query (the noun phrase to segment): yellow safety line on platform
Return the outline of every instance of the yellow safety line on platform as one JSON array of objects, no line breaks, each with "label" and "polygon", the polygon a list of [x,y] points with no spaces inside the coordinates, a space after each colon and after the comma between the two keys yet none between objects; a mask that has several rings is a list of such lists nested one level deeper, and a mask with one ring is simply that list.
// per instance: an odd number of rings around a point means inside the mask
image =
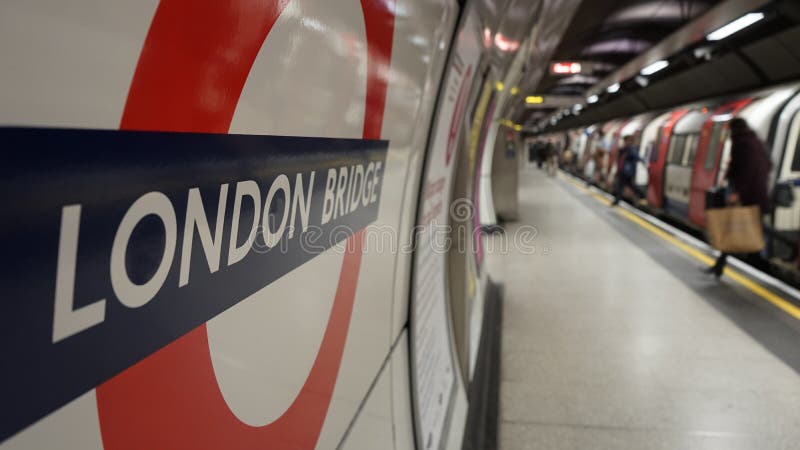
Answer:
[{"label": "yellow safety line on platform", "polygon": [[[770,303],[796,319],[800,320],[800,309],[792,303],[784,299],[731,268],[726,268],[724,272],[726,276],[754,294]],[[683,251],[706,265],[712,265],[716,260],[701,251],[681,241],[670,234],[632,213],[621,208],[616,211],[627,219]],[[611,201],[605,197],[588,189],[570,178],[565,178],[573,185],[605,205],[610,205]]]}]

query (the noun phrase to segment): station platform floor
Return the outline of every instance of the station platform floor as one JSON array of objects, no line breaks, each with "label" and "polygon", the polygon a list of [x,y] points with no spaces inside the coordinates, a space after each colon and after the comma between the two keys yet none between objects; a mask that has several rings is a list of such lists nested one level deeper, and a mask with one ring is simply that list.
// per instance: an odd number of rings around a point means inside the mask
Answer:
[{"label": "station platform floor", "polygon": [[702,258],[664,239],[620,208],[611,208],[603,197],[564,175],[549,179],[543,171],[526,168],[520,178],[520,221],[507,225],[506,236],[513,236],[521,226],[534,226],[537,231],[533,255],[512,246],[497,264],[505,285],[500,387],[499,448],[503,450],[554,449],[800,449],[800,320],[786,313],[792,302],[782,309],[761,297],[772,295],[732,269],[720,281],[700,272]]}]

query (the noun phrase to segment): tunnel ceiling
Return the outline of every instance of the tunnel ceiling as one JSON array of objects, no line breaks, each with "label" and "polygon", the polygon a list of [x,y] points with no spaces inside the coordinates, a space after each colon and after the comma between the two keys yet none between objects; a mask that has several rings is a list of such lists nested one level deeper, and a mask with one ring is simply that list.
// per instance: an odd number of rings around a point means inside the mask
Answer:
[{"label": "tunnel ceiling", "polygon": [[[680,105],[703,100],[734,98],[744,92],[800,79],[800,0],[725,0],[656,43],[649,50],[632,58],[608,76],[592,85],[581,96],[561,98],[576,102],[571,109],[568,105],[557,111],[550,110],[543,117],[541,111],[526,109],[525,131],[533,134],[570,129],[651,111],[661,111]],[[760,14],[760,18],[753,24],[721,39],[708,39],[709,33],[751,13]],[[656,61],[668,63],[650,74],[643,74],[641,70]],[[595,100],[591,103],[586,95],[591,95]]]},{"label": "tunnel ceiling", "polygon": [[[555,95],[584,96],[589,88],[624,64],[653,46],[679,28],[705,12],[722,0],[588,0],[581,3],[553,56],[552,61],[577,61],[583,63],[584,72],[579,75],[553,75],[547,72],[530,95]],[[550,114],[554,110],[543,108],[528,108],[520,115],[519,122],[529,125]]]}]

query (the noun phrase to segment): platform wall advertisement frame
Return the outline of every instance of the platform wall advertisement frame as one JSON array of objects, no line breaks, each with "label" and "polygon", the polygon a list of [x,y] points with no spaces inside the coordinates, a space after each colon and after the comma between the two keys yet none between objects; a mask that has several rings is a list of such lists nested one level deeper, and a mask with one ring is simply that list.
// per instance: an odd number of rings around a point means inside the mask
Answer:
[{"label": "platform wall advertisement frame", "polygon": [[418,209],[410,314],[412,379],[418,449],[428,450],[444,448],[454,395],[458,386],[448,302],[447,256],[446,247],[453,182],[459,143],[468,107],[470,92],[475,80],[481,53],[481,43],[477,18],[474,13],[467,12],[463,18],[449,60],[445,79],[436,113],[436,119],[427,156]]}]

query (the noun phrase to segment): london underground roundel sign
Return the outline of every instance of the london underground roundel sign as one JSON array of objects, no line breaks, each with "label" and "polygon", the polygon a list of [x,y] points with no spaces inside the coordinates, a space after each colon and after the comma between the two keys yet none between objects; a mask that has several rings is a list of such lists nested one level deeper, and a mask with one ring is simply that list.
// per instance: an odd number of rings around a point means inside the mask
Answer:
[{"label": "london underground roundel sign", "polygon": [[[26,264],[4,264],[3,291],[28,302],[3,302],[0,313],[27,325],[11,331],[15,339],[3,345],[4,356],[15,369],[5,375],[1,395],[12,414],[1,421],[0,442],[95,387],[103,444],[106,449],[162,448],[183,449],[253,448],[314,449],[329,407],[347,337],[359,274],[364,227],[377,217],[382,168],[389,144],[380,140],[394,23],[394,0],[361,0],[367,43],[367,86],[363,139],[299,138],[227,134],[243,88],[261,46],[289,1],[285,0],[232,0],[199,5],[193,0],[162,0],[155,12],[130,88],[119,131],[12,128],[0,130],[9,144],[38,148],[40,154],[20,157],[18,174],[3,182],[3,190],[13,194],[9,207],[20,221],[2,229],[1,239],[13,247],[23,233],[40,233],[42,238],[26,241]],[[296,398],[281,416],[264,426],[250,426],[237,418],[224,400],[212,365],[206,322],[264,286],[315,256],[298,245],[303,232],[313,225],[325,237],[341,224],[351,228],[331,310],[315,359]],[[248,254],[256,228],[267,245],[286,244],[279,261],[275,253]],[[57,172],[90,174],[95,178],[61,176]],[[345,192],[338,191],[342,177],[351,180]],[[28,178],[43,180],[43,188],[32,187]],[[280,167],[282,160],[292,160],[292,166]],[[97,267],[111,268],[98,277]],[[58,384],[47,380],[58,372]],[[144,242],[140,252],[132,242]]]}]

